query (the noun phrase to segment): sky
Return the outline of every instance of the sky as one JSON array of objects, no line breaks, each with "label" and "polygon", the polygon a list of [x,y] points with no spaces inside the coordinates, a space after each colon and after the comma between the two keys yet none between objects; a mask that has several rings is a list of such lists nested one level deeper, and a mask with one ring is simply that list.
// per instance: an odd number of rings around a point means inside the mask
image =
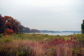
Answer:
[{"label": "sky", "polygon": [[11,16],[21,22],[21,24],[25,26],[26,27],[28,27],[32,29],[47,30],[56,30],[61,31],[66,30],[70,31],[70,30],[74,31],[77,30],[77,31],[81,30],[81,27],[82,21],[84,18],[84,0],[0,0],[0,14],[2,14],[4,16]]}]

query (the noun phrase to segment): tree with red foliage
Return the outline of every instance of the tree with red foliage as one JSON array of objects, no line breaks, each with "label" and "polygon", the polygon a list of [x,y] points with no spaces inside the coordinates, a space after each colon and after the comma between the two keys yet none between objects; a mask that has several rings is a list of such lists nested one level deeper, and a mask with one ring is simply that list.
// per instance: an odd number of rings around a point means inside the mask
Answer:
[{"label": "tree with red foliage", "polygon": [[20,26],[22,26],[19,21],[16,20],[10,16],[4,16],[4,17],[0,15],[0,34],[4,34],[2,33],[7,34],[16,33],[20,33],[22,29],[22,27]]},{"label": "tree with red foliage", "polygon": [[19,31],[20,26],[18,25],[21,25],[20,22],[19,22],[11,17],[10,16],[6,16],[4,17],[6,21],[5,22],[6,29],[7,28],[11,29],[16,33],[20,32]]},{"label": "tree with red foliage", "polygon": [[8,28],[7,30],[6,28],[4,34],[7,35],[14,34],[14,31],[13,30]]}]

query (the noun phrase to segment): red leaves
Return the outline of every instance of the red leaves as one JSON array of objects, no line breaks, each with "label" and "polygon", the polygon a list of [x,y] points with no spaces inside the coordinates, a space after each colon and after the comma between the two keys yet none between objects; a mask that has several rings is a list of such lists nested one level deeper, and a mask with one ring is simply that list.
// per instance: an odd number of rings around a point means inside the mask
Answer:
[{"label": "red leaves", "polygon": [[9,26],[11,26],[11,24],[12,23],[8,22],[4,25]]},{"label": "red leaves", "polygon": [[[19,22],[10,16],[3,16],[5,17],[1,16],[0,17],[0,29],[1,27],[0,31],[1,31],[0,33],[6,34],[17,33],[20,31],[21,26],[19,25],[21,25],[20,22]],[[2,30],[2,29],[3,29],[4,30]]]},{"label": "red leaves", "polygon": [[52,45],[64,44],[65,42],[65,40],[63,39],[55,39],[51,41],[50,40],[49,44]]},{"label": "red leaves", "polygon": [[13,33],[14,31],[11,29],[6,29],[6,33],[7,32]]},{"label": "red leaves", "polygon": [[8,34],[13,34],[15,32],[13,30],[8,28],[8,29],[5,30],[5,34],[10,35]]},{"label": "red leaves", "polygon": [[76,39],[74,38],[69,40],[65,40],[61,38],[57,38],[59,39],[55,39],[47,43],[52,46],[55,45],[61,45],[59,44],[63,45],[66,44],[73,45],[77,43]]}]

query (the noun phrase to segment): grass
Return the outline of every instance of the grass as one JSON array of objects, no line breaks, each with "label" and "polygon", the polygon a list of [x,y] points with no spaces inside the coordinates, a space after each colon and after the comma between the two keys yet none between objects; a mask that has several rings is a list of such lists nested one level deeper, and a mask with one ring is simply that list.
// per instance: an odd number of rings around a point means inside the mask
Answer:
[{"label": "grass", "polygon": [[1,39],[4,38],[16,39],[29,40],[39,41],[44,40],[49,40],[57,38],[60,38],[62,36],[56,36],[44,34],[14,34],[16,35],[12,35],[5,37],[7,36],[2,36]]},{"label": "grass", "polygon": [[[41,34],[15,34],[13,35],[8,35],[6,36],[0,35],[0,56],[74,56],[81,55],[79,56],[83,55],[82,56],[84,55],[83,51],[84,52],[83,48],[84,50],[84,35],[82,34],[77,34],[66,36],[53,35]],[[74,55],[75,54],[77,55]]]}]

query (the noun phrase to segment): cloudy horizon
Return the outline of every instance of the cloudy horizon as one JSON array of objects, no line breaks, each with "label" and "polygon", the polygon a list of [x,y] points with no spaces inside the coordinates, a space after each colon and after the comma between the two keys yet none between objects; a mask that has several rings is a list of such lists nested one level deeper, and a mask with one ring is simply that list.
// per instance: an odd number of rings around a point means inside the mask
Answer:
[{"label": "cloudy horizon", "polygon": [[22,25],[23,25],[30,28],[34,29],[49,30],[56,30],[60,31],[63,30],[61,31],[66,30],[74,30],[72,31],[77,30],[81,30],[81,27],[82,21],[84,18],[84,7],[83,9],[84,5],[84,0],[0,0],[0,14],[14,17],[16,19],[22,23]]}]

